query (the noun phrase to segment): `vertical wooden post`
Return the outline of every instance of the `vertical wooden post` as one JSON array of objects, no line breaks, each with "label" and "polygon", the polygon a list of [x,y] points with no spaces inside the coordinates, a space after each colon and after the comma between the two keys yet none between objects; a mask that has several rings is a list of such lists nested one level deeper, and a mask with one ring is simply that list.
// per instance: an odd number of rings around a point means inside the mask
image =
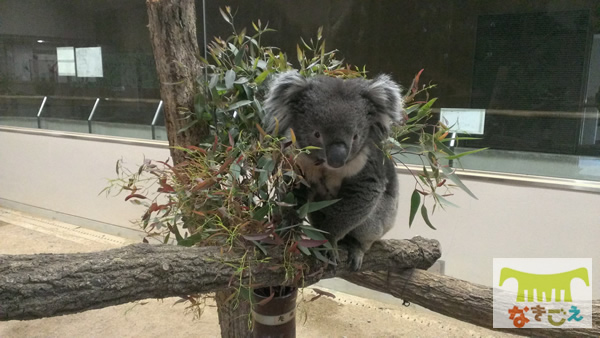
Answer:
[{"label": "vertical wooden post", "polygon": [[[206,124],[199,123],[184,131],[179,131],[191,121],[182,121],[182,112],[193,112],[194,106],[194,97],[197,91],[195,79],[201,74],[201,65],[197,58],[200,53],[196,31],[196,13],[194,0],[146,0],[149,23],[150,36],[160,84],[161,99],[163,100],[165,121],[171,153],[175,164],[180,163],[184,158],[184,154],[172,147],[177,146],[198,145],[208,134],[208,128]],[[231,301],[233,290],[224,290],[216,293],[216,298],[222,337],[249,337],[248,318],[250,311],[249,303],[241,300],[236,308]]]},{"label": "vertical wooden post", "polygon": [[[196,32],[196,16],[194,0],[147,0],[150,36],[153,49],[157,72],[159,78],[161,98],[164,103],[164,117],[170,147],[177,146],[196,145],[208,135],[208,129],[206,124],[199,123],[182,132],[179,131],[191,121],[182,119],[184,112],[193,112],[196,89],[195,80],[201,73],[201,65],[197,58],[200,52]],[[175,163],[181,162],[184,155],[171,147],[171,153]]]}]

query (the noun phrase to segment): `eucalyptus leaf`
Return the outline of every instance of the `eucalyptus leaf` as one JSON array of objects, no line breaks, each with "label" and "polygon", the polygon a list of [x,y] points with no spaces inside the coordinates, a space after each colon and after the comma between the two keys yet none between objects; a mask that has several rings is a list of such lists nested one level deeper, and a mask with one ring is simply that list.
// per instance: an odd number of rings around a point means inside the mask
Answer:
[{"label": "eucalyptus leaf", "polygon": [[428,216],[428,212],[426,206],[423,204],[421,208],[421,213],[422,217],[425,222],[431,229],[436,230],[437,230],[432,224],[430,221]]},{"label": "eucalyptus leaf", "polygon": [[253,216],[252,216],[254,220],[263,220],[264,218],[268,213],[270,209],[270,205],[267,203],[261,207],[257,210],[254,211]]},{"label": "eucalyptus leaf", "polygon": [[451,160],[460,158],[464,156],[474,154],[488,149],[490,148],[480,148],[482,149],[477,149],[461,153],[451,156],[444,157],[447,158],[445,159]]},{"label": "eucalyptus leaf", "polygon": [[420,193],[415,189],[412,194],[411,197],[411,202],[409,218],[409,228],[412,224],[415,216],[417,212],[420,205],[421,201]]},{"label": "eucalyptus leaf", "polygon": [[478,199],[472,191],[466,187],[466,186],[460,179],[455,172],[452,171],[454,170],[448,167],[444,166],[443,165],[442,170],[448,179],[449,179],[460,188],[467,193],[472,197],[475,199]]},{"label": "eucalyptus leaf", "polygon": [[225,73],[225,87],[226,89],[230,89],[233,88],[233,85],[236,78],[236,74],[234,70],[230,69]]}]

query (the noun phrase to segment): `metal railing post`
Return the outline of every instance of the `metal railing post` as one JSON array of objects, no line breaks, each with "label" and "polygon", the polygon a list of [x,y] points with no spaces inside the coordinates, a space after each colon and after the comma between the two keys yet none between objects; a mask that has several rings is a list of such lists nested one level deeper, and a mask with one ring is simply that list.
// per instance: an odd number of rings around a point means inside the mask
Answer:
[{"label": "metal railing post", "polygon": [[156,139],[155,124],[161,109],[162,109],[163,103],[163,102],[164,101],[160,100],[157,108],[153,118],[151,126],[152,134],[152,139],[154,140]]},{"label": "metal railing post", "polygon": [[88,120],[88,130],[91,135],[92,133],[92,122],[93,116],[99,103],[100,98],[96,98],[96,100],[89,116],[87,122]]},{"label": "metal railing post", "polygon": [[41,129],[41,115],[44,108],[47,100],[47,96],[44,96],[43,100],[38,111],[37,115],[37,119],[38,129]]}]

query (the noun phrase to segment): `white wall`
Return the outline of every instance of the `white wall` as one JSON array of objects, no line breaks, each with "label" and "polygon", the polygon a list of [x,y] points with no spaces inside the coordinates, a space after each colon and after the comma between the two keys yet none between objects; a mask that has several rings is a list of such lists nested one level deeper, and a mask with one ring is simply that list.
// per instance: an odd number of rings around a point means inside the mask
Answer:
[{"label": "white wall", "polygon": [[[478,181],[467,178],[463,179],[480,200],[475,200],[459,190],[450,200],[461,208],[450,208],[445,211],[439,210],[431,219],[438,231],[429,230],[418,215],[410,230],[408,226],[409,199],[414,183],[412,176],[401,174],[400,210],[395,228],[386,236],[392,238],[408,238],[418,235],[437,239],[441,242],[446,274],[482,284],[492,285],[492,257],[590,257],[594,259],[594,280],[600,281],[600,194]],[[43,134],[60,132],[27,130],[36,134],[8,132],[0,129],[0,205],[23,209],[30,212],[51,212],[54,217],[84,226],[99,227],[108,232],[127,236],[136,235],[123,229],[136,229],[128,220],[141,217],[142,209],[122,200],[124,196],[115,199],[97,195],[106,185],[106,179],[115,177],[115,162],[121,157],[134,168],[146,158],[164,160],[170,155],[165,143],[142,141],[137,145],[93,140],[102,136],[89,136],[88,140],[47,136]],[[596,281],[594,292],[600,292]]]},{"label": "white wall", "polygon": [[[97,196],[107,184],[107,179],[116,178],[115,167],[116,161],[121,158],[132,167],[136,167],[143,163],[144,158],[164,160],[170,156],[166,143],[139,140],[139,145],[96,141],[102,137],[92,136],[89,140],[47,136],[43,134],[61,134],[61,132],[44,131],[37,134],[28,134],[0,131],[0,162],[3,166],[0,170],[0,205],[14,207],[14,202],[54,211],[59,214],[53,215],[61,220],[73,222],[72,218],[67,219],[62,217],[74,216],[82,218],[82,225],[90,226],[90,220],[108,224],[109,228],[103,229],[112,233],[128,236],[132,234],[119,227],[139,229],[129,221],[141,217],[142,208],[123,201],[125,195],[115,198],[107,198],[103,195]],[[118,226],[110,228],[110,224]],[[97,227],[103,224],[93,224]]]},{"label": "white wall", "polygon": [[492,258],[519,258],[523,257],[538,258],[593,258],[594,295],[599,295],[600,288],[600,194],[586,192],[570,191],[478,181],[466,178],[462,179],[478,198],[476,201],[458,189],[450,200],[461,207],[437,211],[430,219],[437,230],[429,229],[418,213],[412,226],[408,229],[408,216],[410,208],[410,191],[414,186],[414,179],[407,175],[400,175],[400,181],[404,191],[400,198],[400,209],[396,225],[386,237],[393,238],[408,238],[418,235],[439,240],[441,245],[446,274],[489,286],[492,286]]}]

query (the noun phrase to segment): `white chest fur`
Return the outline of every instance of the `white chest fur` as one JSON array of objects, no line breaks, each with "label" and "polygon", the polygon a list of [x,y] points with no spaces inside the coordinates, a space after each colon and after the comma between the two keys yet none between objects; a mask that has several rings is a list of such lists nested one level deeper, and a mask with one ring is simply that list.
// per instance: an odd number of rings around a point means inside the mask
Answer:
[{"label": "white chest fur", "polygon": [[360,153],[340,168],[331,168],[325,164],[315,165],[313,160],[303,153],[298,158],[298,164],[302,170],[305,178],[311,186],[311,199],[318,195],[322,198],[327,199],[331,199],[336,198],[343,179],[358,174],[364,167],[367,161],[369,155],[369,151],[368,147],[364,147]]}]

